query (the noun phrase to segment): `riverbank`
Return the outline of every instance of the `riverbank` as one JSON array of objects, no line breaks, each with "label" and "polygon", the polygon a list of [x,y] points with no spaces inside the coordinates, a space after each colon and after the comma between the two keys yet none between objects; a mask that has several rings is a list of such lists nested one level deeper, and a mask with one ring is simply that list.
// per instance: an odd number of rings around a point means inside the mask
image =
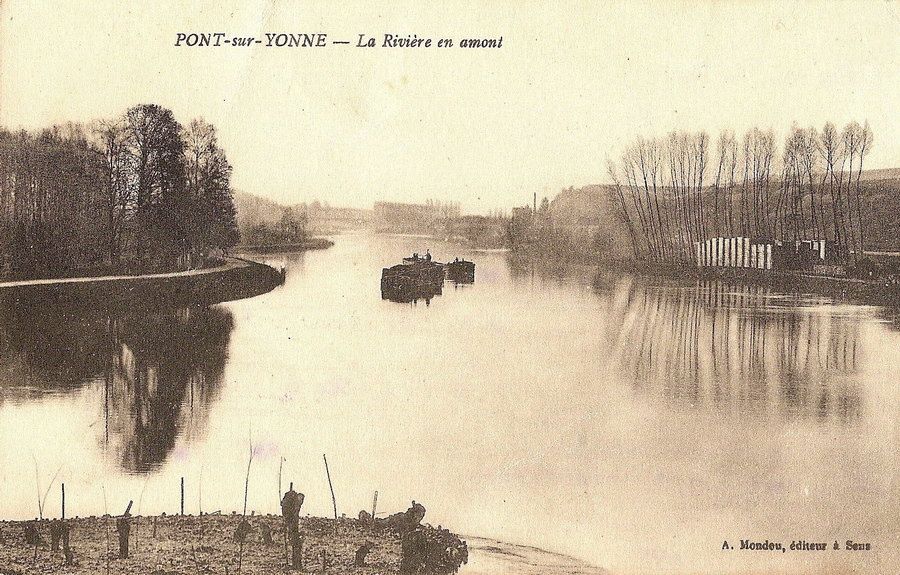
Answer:
[{"label": "riverbank", "polygon": [[0,282],[0,304],[25,309],[36,306],[61,305],[73,305],[81,307],[102,307],[126,305],[132,307],[167,305],[207,305],[254,296],[272,290],[284,280],[282,274],[270,266],[239,258],[229,258],[224,265],[178,272],[138,275],[126,275],[26,280]]},{"label": "riverbank", "polygon": [[814,274],[790,270],[762,270],[750,268],[702,267],[687,263],[668,263],[626,259],[601,259],[573,258],[569,260],[531,254],[520,250],[510,252],[509,263],[522,269],[537,269],[551,276],[565,276],[573,270],[583,276],[610,273],[628,273],[640,277],[663,280],[694,281],[707,281],[718,280],[740,285],[755,285],[822,295],[836,300],[859,304],[880,306],[897,310],[900,306],[900,284],[894,279],[865,279]]},{"label": "riverbank", "polygon": [[465,569],[466,575],[610,575],[609,571],[572,557],[530,546],[512,544],[497,540],[478,537],[465,536],[468,547],[470,560]]},{"label": "riverbank", "polygon": [[[0,522],[0,575],[51,573],[82,575],[104,573],[170,575],[192,573],[238,573],[246,575],[287,572],[283,522],[280,516],[267,515],[246,517],[251,527],[242,547],[235,540],[235,531],[242,520],[240,515],[164,516],[157,517],[133,517],[131,521],[128,559],[120,559],[115,517],[91,517],[66,520],[71,529],[70,542],[74,557],[73,565],[66,566],[63,552],[50,550],[50,521],[37,522],[40,536],[44,541],[36,546],[26,542],[25,529],[30,522]],[[333,519],[306,517],[300,520],[300,531],[303,538],[303,572],[322,572],[324,554],[325,572],[348,574],[399,573],[403,552],[400,533],[388,527],[354,519]],[[421,529],[426,541],[426,559],[433,565],[441,564],[448,549],[464,546],[464,542],[446,530],[424,525]],[[357,565],[357,551],[368,543],[370,547],[363,565]],[[451,573],[453,569],[431,569],[432,573]]]},{"label": "riverbank", "polygon": [[738,284],[750,284],[777,288],[787,290],[815,293],[839,300],[868,305],[893,306],[900,306],[900,284],[890,280],[870,280],[848,277],[840,277],[807,273],[789,270],[761,270],[749,268],[699,267],[692,265],[669,265],[650,262],[617,261],[599,264],[600,269],[606,269],[622,271],[642,276],[675,279],[707,280],[720,280]]},{"label": "riverbank", "polygon": [[301,251],[326,249],[333,246],[334,242],[326,238],[311,238],[303,242],[283,244],[259,245],[243,245],[235,247],[233,251],[240,253],[263,254],[296,252]]}]

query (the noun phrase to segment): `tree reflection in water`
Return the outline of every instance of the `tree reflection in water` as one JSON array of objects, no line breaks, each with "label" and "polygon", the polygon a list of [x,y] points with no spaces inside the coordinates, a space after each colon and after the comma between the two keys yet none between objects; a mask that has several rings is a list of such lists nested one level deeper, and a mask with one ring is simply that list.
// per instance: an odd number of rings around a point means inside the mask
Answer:
[{"label": "tree reflection in water", "polygon": [[16,401],[38,399],[46,394],[68,394],[90,385],[102,386],[104,420],[99,439],[126,472],[143,473],[156,469],[166,460],[180,437],[190,440],[205,429],[208,409],[218,396],[234,323],[231,313],[222,307],[189,307],[166,311],[94,312],[83,310],[46,314],[44,310],[13,308],[4,310],[0,339],[0,398]]},{"label": "tree reflection in water", "polygon": [[604,334],[614,357],[636,389],[696,409],[713,406],[721,411],[739,415],[831,418],[844,424],[859,420],[862,403],[857,379],[862,360],[859,343],[862,318],[853,312],[844,314],[829,301],[796,294],[787,296],[768,287],[755,285],[730,285],[717,279],[692,283],[638,280],[631,276],[599,275],[595,284],[596,291],[605,301],[609,316],[602,324],[611,328]]}]

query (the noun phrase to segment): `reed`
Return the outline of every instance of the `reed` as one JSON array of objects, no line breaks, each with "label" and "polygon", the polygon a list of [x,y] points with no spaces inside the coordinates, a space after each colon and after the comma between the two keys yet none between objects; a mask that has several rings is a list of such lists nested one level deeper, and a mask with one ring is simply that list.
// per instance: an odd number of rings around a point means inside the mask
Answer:
[{"label": "reed", "polygon": [[[254,455],[254,450],[252,442],[252,435],[251,433],[249,444],[249,455],[245,478],[245,483],[243,509],[242,513],[241,526],[246,520],[247,505],[248,497],[250,472]],[[239,538],[239,548],[237,572],[241,573],[243,551],[246,534]]]}]

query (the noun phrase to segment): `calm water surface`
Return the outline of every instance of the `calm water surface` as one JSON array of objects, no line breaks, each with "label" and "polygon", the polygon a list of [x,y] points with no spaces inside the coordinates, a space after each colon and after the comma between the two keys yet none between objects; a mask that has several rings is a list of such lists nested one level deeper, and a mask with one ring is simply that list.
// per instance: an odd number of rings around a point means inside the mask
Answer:
[{"label": "calm water surface", "polygon": [[[4,311],[0,348],[0,517],[25,518],[37,516],[36,468],[42,493],[57,474],[44,514],[56,517],[59,507],[58,483],[66,481],[68,515],[102,514],[105,502],[117,514],[133,498],[139,513],[178,512],[180,478],[185,476],[187,512],[240,509],[250,443],[255,447],[248,506],[259,512],[277,512],[280,473],[306,494],[305,512],[327,516],[333,512],[321,454],[327,452],[340,512],[355,516],[379,490],[378,509],[389,512],[405,509],[413,498],[427,505],[427,521],[462,532],[566,553],[618,573],[833,572],[893,573],[900,570],[900,404],[897,383],[900,335],[877,308],[835,304],[821,298],[725,284],[651,281],[620,275],[537,270],[499,254],[467,253],[459,247],[409,238],[346,235],[327,251],[267,258],[288,268],[286,285],[262,296],[203,309],[164,310],[151,314]],[[405,305],[380,299],[380,269],[425,246],[440,260],[464,255],[478,262],[476,285],[445,286],[441,295]],[[867,553],[722,551],[724,540],[735,546],[741,538],[757,541],[868,541],[875,549]],[[469,574],[489,563],[474,555]]]}]

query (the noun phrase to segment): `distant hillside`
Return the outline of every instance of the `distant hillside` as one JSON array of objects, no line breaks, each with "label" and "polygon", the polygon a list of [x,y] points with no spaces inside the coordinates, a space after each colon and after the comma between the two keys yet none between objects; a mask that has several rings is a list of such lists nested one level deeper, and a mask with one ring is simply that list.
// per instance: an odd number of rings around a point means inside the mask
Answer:
[{"label": "distant hillside", "polygon": [[375,212],[370,210],[351,208],[333,207],[315,200],[309,204],[303,203],[287,206],[268,199],[244,192],[235,192],[234,197],[238,227],[243,232],[261,226],[276,226],[283,218],[286,210],[290,210],[292,215],[298,220],[305,218],[306,230],[311,234],[325,235],[347,230],[370,227]]},{"label": "distant hillside", "polygon": [[861,181],[886,180],[900,180],[900,168],[888,168],[882,169],[864,170],[861,177]]},{"label": "distant hillside", "polygon": [[266,224],[273,225],[279,221],[283,214],[286,207],[271,200],[263,198],[244,192],[235,192],[234,197],[234,203],[236,211],[238,227],[242,231],[258,225]]},{"label": "distant hillside", "polygon": [[[868,223],[866,230],[865,245],[867,250],[878,251],[900,251],[900,176],[889,179],[867,180],[864,176],[862,185],[863,193],[864,218]],[[899,173],[900,170],[892,170]]]},{"label": "distant hillside", "polygon": [[626,228],[619,217],[611,199],[614,187],[606,185],[590,185],[580,188],[569,188],[561,191],[550,203],[550,213],[554,226],[563,227],[572,235],[574,241],[586,247],[594,245],[598,234],[605,236],[604,245],[608,246],[608,255],[615,258],[628,257],[632,252],[630,241]]},{"label": "distant hillside", "polygon": [[[627,230],[618,215],[619,211],[613,203],[614,187],[607,185],[591,185],[580,188],[563,189],[550,203],[550,213],[554,226],[566,230],[577,243],[588,246],[597,241],[597,235],[606,236],[603,244],[607,246],[611,256],[626,257],[631,254],[631,245]],[[865,240],[867,250],[878,251],[900,251],[900,168],[864,171],[861,179],[864,213],[864,217],[868,223]],[[709,213],[713,210],[710,205],[703,208]]]}]

